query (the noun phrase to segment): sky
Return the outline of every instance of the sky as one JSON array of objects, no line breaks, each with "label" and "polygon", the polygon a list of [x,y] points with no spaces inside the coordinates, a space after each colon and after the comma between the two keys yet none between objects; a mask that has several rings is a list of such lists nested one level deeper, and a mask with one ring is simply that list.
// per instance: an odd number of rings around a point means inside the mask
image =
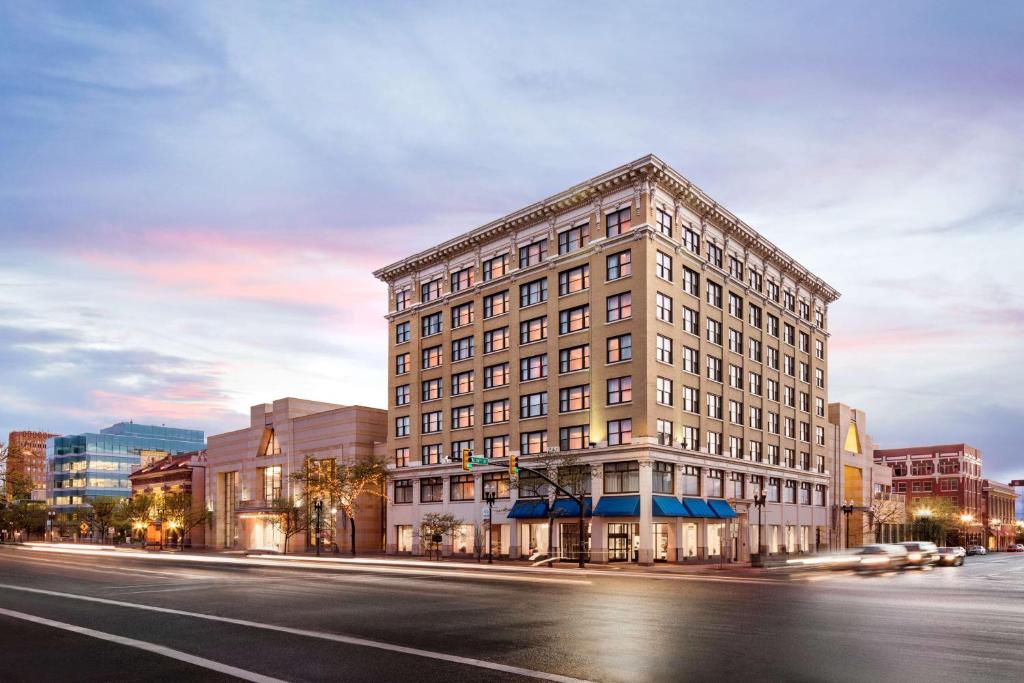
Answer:
[{"label": "sky", "polygon": [[246,426],[249,406],[286,396],[386,407],[386,288],[371,271],[645,154],[654,153],[843,293],[830,310],[830,397],[867,411],[868,430],[882,446],[967,442],[983,450],[986,477],[1024,479],[1024,377],[1019,351],[1024,340],[1024,4],[1013,2],[500,3],[0,2],[0,432],[31,428],[71,434],[125,420],[205,429],[210,434]]}]

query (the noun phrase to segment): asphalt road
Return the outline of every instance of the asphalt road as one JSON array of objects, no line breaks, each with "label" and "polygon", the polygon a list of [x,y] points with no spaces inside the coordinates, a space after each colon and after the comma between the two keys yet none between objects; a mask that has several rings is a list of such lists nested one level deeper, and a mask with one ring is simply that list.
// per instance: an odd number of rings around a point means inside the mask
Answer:
[{"label": "asphalt road", "polygon": [[531,573],[353,566],[336,569],[250,565],[169,556],[140,558],[117,553],[89,557],[3,546],[0,557],[0,681],[260,680],[439,681],[566,680],[558,677],[603,681],[933,681],[1024,680],[1024,555],[1001,554],[969,559],[966,567],[865,577],[834,573],[754,579],[713,576],[636,576],[614,571],[576,573],[573,569]]}]

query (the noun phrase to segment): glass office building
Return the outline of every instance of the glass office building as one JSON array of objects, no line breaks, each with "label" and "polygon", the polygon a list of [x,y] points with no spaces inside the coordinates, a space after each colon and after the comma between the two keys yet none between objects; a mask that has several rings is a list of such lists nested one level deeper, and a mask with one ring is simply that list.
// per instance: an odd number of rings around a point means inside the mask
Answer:
[{"label": "glass office building", "polygon": [[89,503],[90,499],[101,496],[124,498],[131,497],[131,486],[128,475],[142,464],[143,458],[154,459],[167,455],[206,449],[204,431],[129,423],[117,423],[98,432],[54,437],[47,440],[47,503],[59,512],[72,512]]}]

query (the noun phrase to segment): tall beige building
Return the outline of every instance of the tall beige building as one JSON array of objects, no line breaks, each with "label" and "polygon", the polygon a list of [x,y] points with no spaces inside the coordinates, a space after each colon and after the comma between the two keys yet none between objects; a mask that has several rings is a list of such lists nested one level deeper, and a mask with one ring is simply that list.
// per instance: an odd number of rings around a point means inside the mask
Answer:
[{"label": "tall beige building", "polygon": [[[304,500],[302,483],[294,480],[293,475],[302,473],[307,459],[351,464],[378,454],[379,448],[386,437],[386,414],[384,410],[359,406],[349,406],[292,398],[251,406],[249,427],[209,437],[207,445],[207,490],[212,518],[211,546],[218,548],[257,549],[294,552],[306,549],[315,544],[315,530],[311,528],[286,538],[288,526],[282,519],[280,504],[310,507],[314,501]],[[381,497],[366,495],[357,507],[356,546],[359,551],[380,551],[383,545],[384,503]],[[339,514],[330,515],[331,501],[326,501],[321,527],[328,541],[345,550],[350,548],[349,521]]]},{"label": "tall beige building", "polygon": [[[771,553],[807,551],[828,543],[827,307],[839,293],[654,156],[646,156],[375,272],[389,286],[389,457],[393,459],[387,534],[389,552],[423,552],[418,523],[427,512],[450,512],[465,522],[464,532],[444,541],[449,552],[472,551],[483,528],[482,490],[492,486],[498,494],[491,537],[496,551],[514,557],[548,549],[548,538],[565,555],[575,545],[575,521],[550,515],[553,508],[565,513],[569,503],[540,496],[527,476],[512,488],[502,467],[479,467],[466,474],[449,457],[464,448],[495,459],[518,453],[524,466],[539,462],[552,450],[572,454],[587,468],[583,485],[591,495],[590,550],[592,561],[698,561],[726,557],[745,559],[763,543]],[[757,513],[753,498],[763,489],[769,502]]]}]

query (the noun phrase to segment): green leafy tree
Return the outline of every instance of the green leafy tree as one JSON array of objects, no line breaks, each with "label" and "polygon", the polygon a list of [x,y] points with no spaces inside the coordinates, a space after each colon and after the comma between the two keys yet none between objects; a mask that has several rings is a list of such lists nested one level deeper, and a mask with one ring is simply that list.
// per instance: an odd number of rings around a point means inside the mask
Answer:
[{"label": "green leafy tree", "polygon": [[910,516],[913,521],[911,526],[913,538],[917,540],[930,541],[939,545],[948,545],[950,537],[955,539],[958,534],[961,523],[959,517],[959,510],[956,505],[943,498],[931,498],[918,502],[910,511]]},{"label": "green leafy tree", "polygon": [[20,500],[29,500],[33,486],[31,478],[19,471],[15,471],[20,461],[20,454],[11,451],[8,444],[0,443],[0,489],[4,501],[9,503]]},{"label": "green leafy tree", "polygon": [[156,508],[156,501],[154,495],[142,493],[137,493],[130,498],[122,499],[115,510],[114,525],[123,528],[130,529],[132,533],[138,532],[140,541],[144,541],[145,529],[155,516]]},{"label": "green leafy tree", "polygon": [[92,535],[102,539],[106,537],[108,528],[114,526],[117,515],[117,511],[120,504],[120,499],[108,496],[98,496],[93,498],[89,501],[90,509],[87,513],[86,517],[92,527]]},{"label": "green leafy tree", "polygon": [[421,543],[425,543],[437,549],[438,543],[433,539],[448,537],[453,543],[459,536],[464,522],[450,513],[427,513],[421,518],[420,530]]},{"label": "green leafy tree", "polygon": [[160,519],[173,524],[177,542],[181,545],[193,529],[207,521],[209,514],[206,509],[195,506],[191,492],[178,492],[164,495],[160,502]]},{"label": "green leafy tree", "polygon": [[385,462],[381,459],[369,458],[349,465],[339,464],[333,459],[318,460],[307,458],[302,472],[292,476],[302,484],[308,509],[316,499],[339,510],[348,518],[350,526],[350,548],[352,556],[356,556],[356,517],[359,507],[372,498],[385,496],[385,485],[387,470]]},{"label": "green leafy tree", "polygon": [[45,507],[42,503],[23,500],[0,503],[0,525],[13,538],[16,532],[22,532],[24,541],[33,535],[41,535],[45,530],[47,517]]}]

